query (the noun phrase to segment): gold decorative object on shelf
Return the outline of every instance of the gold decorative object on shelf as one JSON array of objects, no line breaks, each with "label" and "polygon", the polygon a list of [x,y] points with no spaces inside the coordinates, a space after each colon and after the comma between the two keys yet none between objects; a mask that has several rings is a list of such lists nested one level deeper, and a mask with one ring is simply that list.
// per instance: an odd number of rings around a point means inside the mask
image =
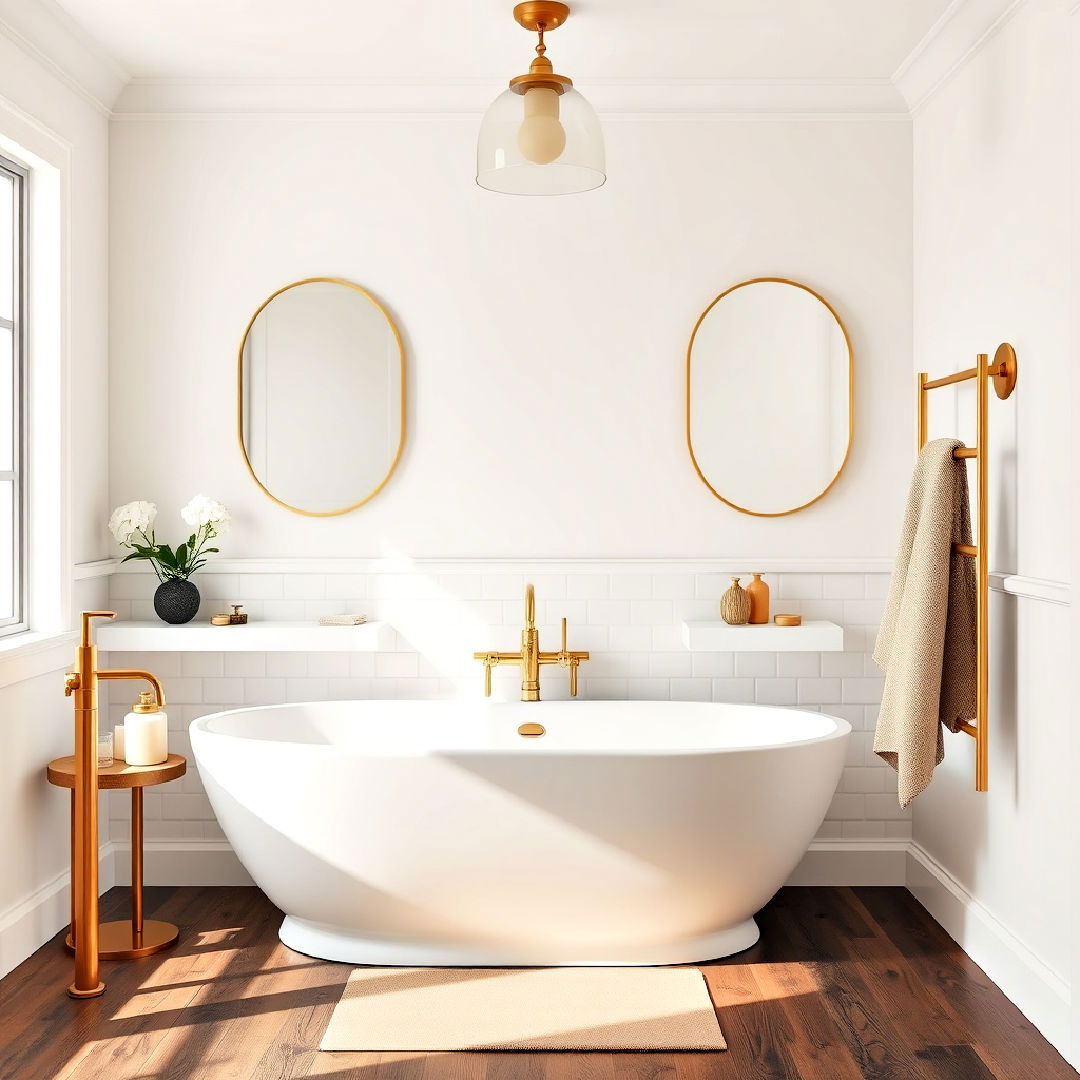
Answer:
[{"label": "gold decorative object on shelf", "polygon": [[231,624],[231,618],[229,614],[216,614],[211,616],[210,621],[211,624],[217,626],[227,626]]},{"label": "gold decorative object on shelf", "polygon": [[750,609],[749,624],[765,624],[769,622],[770,591],[768,584],[763,580],[763,573],[752,573],[752,581],[746,590],[750,598]]},{"label": "gold decorative object on shelf", "polygon": [[777,613],[774,618],[774,624],[780,626],[800,626],[802,623],[802,616],[798,614],[786,613]]},{"label": "gold decorative object on shelf", "polygon": [[989,362],[987,354],[977,354],[976,366],[931,381],[925,371],[918,374],[918,450],[927,443],[927,391],[973,379],[976,380],[976,446],[955,449],[953,457],[959,459],[975,459],[977,463],[977,503],[978,517],[975,545],[954,544],[956,554],[976,559],[976,653],[977,675],[975,724],[964,723],[960,729],[976,740],[976,792],[988,791],[989,615],[988,545],[989,539],[989,425],[988,421],[989,389],[992,381],[998,399],[1007,399],[1014,390],[1017,379],[1017,356],[1012,344],[1001,343],[996,350],[993,363]]},{"label": "gold decorative object on shelf", "polygon": [[229,617],[229,621],[231,625],[243,625],[248,623],[248,615],[242,609],[242,605],[238,604],[232,605],[233,610]]},{"label": "gold decorative object on shelf", "polygon": [[95,618],[115,618],[117,613],[109,611],[83,611],[81,617],[81,639],[76,651],[76,670],[65,673],[64,695],[74,697],[75,740],[72,815],[72,931],[75,956],[74,982],[68,988],[69,995],[76,998],[96,997],[104,992],[105,984],[99,980],[99,868],[98,801],[99,771],[97,761],[98,712],[98,680],[140,679],[149,682],[155,693],[158,706],[164,708],[165,698],[160,679],[149,672],[133,669],[99,670],[97,666],[97,650],[91,638],[91,620]]},{"label": "gold decorative object on shelf", "polygon": [[[492,652],[474,652],[474,659],[483,662],[485,667],[485,698],[491,695],[491,669],[502,663],[512,663],[520,665],[522,675],[521,688],[521,701],[540,701],[539,671],[542,665],[557,664],[569,670],[570,694],[576,697],[578,686],[578,668],[581,662],[590,659],[589,651],[568,651],[567,646],[567,619],[561,619],[561,647],[559,652],[542,652],[539,647],[539,637],[535,622],[535,591],[533,584],[527,584],[525,594],[525,625],[522,632],[520,652],[514,653]],[[527,732],[519,729],[519,734],[535,736],[544,732]]]},{"label": "gold decorative object on shelf", "polygon": [[748,623],[751,610],[751,600],[749,594],[740,586],[740,577],[731,577],[732,584],[725,592],[721,598],[719,607],[721,618],[730,625],[743,625]]}]

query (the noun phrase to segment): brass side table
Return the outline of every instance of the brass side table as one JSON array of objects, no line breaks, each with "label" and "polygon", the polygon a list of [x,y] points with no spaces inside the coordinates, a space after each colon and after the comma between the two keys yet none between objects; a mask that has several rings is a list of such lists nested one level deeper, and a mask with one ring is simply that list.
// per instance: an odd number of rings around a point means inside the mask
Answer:
[{"label": "brass side table", "polygon": [[[131,920],[101,924],[99,932],[99,958],[106,960],[124,960],[147,956],[169,946],[177,940],[179,930],[171,923],[143,919],[143,787],[162,784],[185,775],[187,768],[186,758],[171,753],[165,762],[151,766],[134,766],[119,762],[98,768],[98,789],[130,789],[132,798],[131,821]],[[72,789],[72,844],[74,850],[74,804],[75,760],[73,755],[52,760],[47,767],[47,779],[54,785]],[[72,925],[66,940],[67,947],[73,950],[74,907]]]}]

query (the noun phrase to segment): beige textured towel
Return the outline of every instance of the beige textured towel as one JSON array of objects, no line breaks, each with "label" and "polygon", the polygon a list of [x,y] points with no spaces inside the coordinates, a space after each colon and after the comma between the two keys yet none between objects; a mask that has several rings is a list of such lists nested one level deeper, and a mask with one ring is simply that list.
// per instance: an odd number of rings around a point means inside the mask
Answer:
[{"label": "beige textured towel", "polygon": [[961,722],[974,719],[976,706],[976,586],[973,559],[952,553],[952,543],[971,544],[970,515],[965,464],[952,453],[964,444],[951,438],[928,442],[919,455],[911,485],[902,535],[873,659],[885,672],[885,684],[873,751],[897,770],[899,802],[905,807],[927,786],[944,755],[943,725],[956,732]]}]

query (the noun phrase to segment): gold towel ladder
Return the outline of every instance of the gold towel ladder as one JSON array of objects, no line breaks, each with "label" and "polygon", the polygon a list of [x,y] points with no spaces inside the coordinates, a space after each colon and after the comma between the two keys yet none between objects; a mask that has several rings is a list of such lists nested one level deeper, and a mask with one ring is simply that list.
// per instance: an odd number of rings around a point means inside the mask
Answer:
[{"label": "gold towel ladder", "polygon": [[978,516],[975,545],[953,544],[955,553],[975,559],[977,585],[976,606],[977,675],[976,724],[964,723],[961,729],[976,740],[976,792],[988,791],[988,737],[989,653],[988,614],[989,575],[988,554],[988,418],[989,386],[992,379],[997,398],[1008,399],[1015,387],[1017,376],[1017,359],[1014,347],[1004,342],[996,350],[993,363],[988,363],[988,354],[978,354],[976,366],[932,381],[924,371],[918,375],[919,406],[918,423],[918,446],[921,451],[927,440],[927,391],[972,379],[976,379],[977,415],[976,447],[958,448],[953,454],[956,459],[974,458],[977,462]]}]

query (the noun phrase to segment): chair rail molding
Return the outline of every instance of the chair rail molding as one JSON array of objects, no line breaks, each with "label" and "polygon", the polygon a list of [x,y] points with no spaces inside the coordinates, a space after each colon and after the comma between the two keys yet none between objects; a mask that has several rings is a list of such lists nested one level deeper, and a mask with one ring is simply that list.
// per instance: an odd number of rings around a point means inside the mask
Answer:
[{"label": "chair rail molding", "polygon": [[[262,557],[216,558],[199,571],[199,576],[210,574],[460,574],[533,573],[560,574],[637,573],[641,574],[748,573],[752,570],[773,574],[793,573],[798,574],[878,574],[891,572],[893,560],[887,557],[791,558],[787,557],[727,556],[666,557],[662,556],[615,557],[593,556],[415,556],[378,557]],[[76,577],[148,573],[138,562],[123,564],[117,559],[78,564]]]},{"label": "chair rail molding", "polygon": [[1071,585],[1066,582],[1001,572],[991,572],[989,576],[991,590],[1014,596],[1067,606],[1071,605]]}]

